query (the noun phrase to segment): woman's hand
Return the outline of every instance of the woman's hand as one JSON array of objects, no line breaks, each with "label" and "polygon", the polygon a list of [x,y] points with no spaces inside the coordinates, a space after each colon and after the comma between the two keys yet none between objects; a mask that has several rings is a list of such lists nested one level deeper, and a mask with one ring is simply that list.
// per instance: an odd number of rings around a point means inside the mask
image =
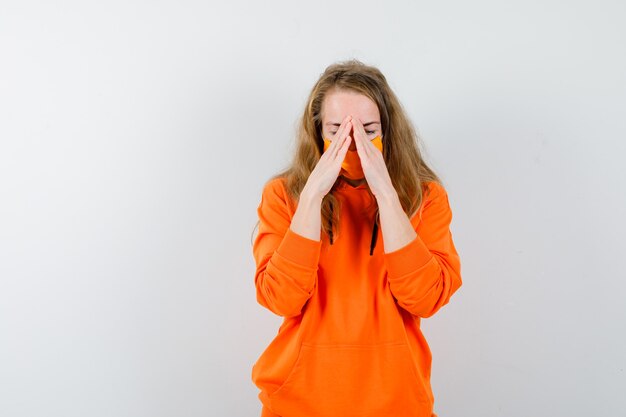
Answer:
[{"label": "woman's hand", "polygon": [[357,117],[353,119],[355,141],[357,150],[365,177],[372,194],[378,199],[391,195],[396,192],[394,188],[382,154],[377,147],[368,140],[363,124]]},{"label": "woman's hand", "polygon": [[330,191],[338,176],[347,151],[349,149],[351,138],[349,134],[352,128],[352,117],[349,115],[344,118],[328,148],[321,156],[320,159],[311,173],[303,190],[303,194],[306,191],[311,197],[321,199]]}]

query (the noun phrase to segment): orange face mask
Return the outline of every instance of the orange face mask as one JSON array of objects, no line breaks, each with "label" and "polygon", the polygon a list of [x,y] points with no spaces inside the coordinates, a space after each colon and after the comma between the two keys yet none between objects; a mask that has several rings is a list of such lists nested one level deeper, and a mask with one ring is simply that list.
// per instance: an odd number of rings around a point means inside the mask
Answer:
[{"label": "orange face mask", "polygon": [[[343,174],[347,178],[356,180],[364,178],[364,174],[359,156],[358,154],[358,150],[351,151],[349,148],[346,153],[345,158],[341,166],[342,170],[339,174]],[[381,136],[380,135],[370,141],[378,148],[380,152],[383,149]],[[331,144],[331,140],[327,139],[323,139],[324,143],[324,153]]]}]

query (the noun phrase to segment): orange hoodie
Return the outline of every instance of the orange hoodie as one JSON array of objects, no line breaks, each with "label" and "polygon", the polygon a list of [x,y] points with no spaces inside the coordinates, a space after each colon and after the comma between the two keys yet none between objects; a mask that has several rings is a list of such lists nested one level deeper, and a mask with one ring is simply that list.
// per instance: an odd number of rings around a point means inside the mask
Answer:
[{"label": "orange hoodie", "polygon": [[341,180],[334,192],[341,203],[339,234],[331,245],[327,235],[321,232],[321,240],[313,240],[291,231],[290,224],[297,205],[288,198],[283,179],[275,178],[265,185],[257,212],[261,223],[252,248],[256,263],[255,284],[257,302],[284,319],[277,334],[252,367],[252,381],[261,391],[259,395],[265,415],[290,417],[438,417],[433,411],[434,399],[430,384],[431,351],[420,329],[420,320],[434,315],[461,285],[460,262],[449,227],[452,215],[446,190],[435,182],[428,182],[420,210],[410,219],[419,236],[403,247],[385,254],[382,231],[375,231],[379,244],[369,254],[376,207],[365,210],[372,200],[364,184],[354,187]]}]

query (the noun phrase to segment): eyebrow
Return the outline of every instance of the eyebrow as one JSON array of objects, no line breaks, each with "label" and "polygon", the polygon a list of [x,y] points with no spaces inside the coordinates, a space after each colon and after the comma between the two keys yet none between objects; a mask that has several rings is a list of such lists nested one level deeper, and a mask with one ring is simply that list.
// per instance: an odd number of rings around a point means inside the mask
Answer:
[{"label": "eyebrow", "polygon": [[[373,124],[381,124],[380,122],[372,121],[373,122],[364,123],[363,126],[366,127]],[[327,122],[326,125],[340,126],[342,124],[340,123]]]}]

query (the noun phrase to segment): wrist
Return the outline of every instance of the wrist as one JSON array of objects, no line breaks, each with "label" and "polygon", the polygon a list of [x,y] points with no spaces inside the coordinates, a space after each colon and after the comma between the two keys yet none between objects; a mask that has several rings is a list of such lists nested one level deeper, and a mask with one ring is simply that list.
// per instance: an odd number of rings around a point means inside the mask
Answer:
[{"label": "wrist", "polygon": [[379,206],[383,206],[387,207],[396,205],[401,203],[400,202],[398,195],[394,188],[389,190],[380,194],[381,195],[376,195],[376,199]]},{"label": "wrist", "polygon": [[304,202],[309,205],[314,204],[318,204],[321,206],[322,201],[324,196],[323,195],[319,195],[319,193],[314,193],[312,192],[305,186],[301,192],[300,195],[299,200]]}]

